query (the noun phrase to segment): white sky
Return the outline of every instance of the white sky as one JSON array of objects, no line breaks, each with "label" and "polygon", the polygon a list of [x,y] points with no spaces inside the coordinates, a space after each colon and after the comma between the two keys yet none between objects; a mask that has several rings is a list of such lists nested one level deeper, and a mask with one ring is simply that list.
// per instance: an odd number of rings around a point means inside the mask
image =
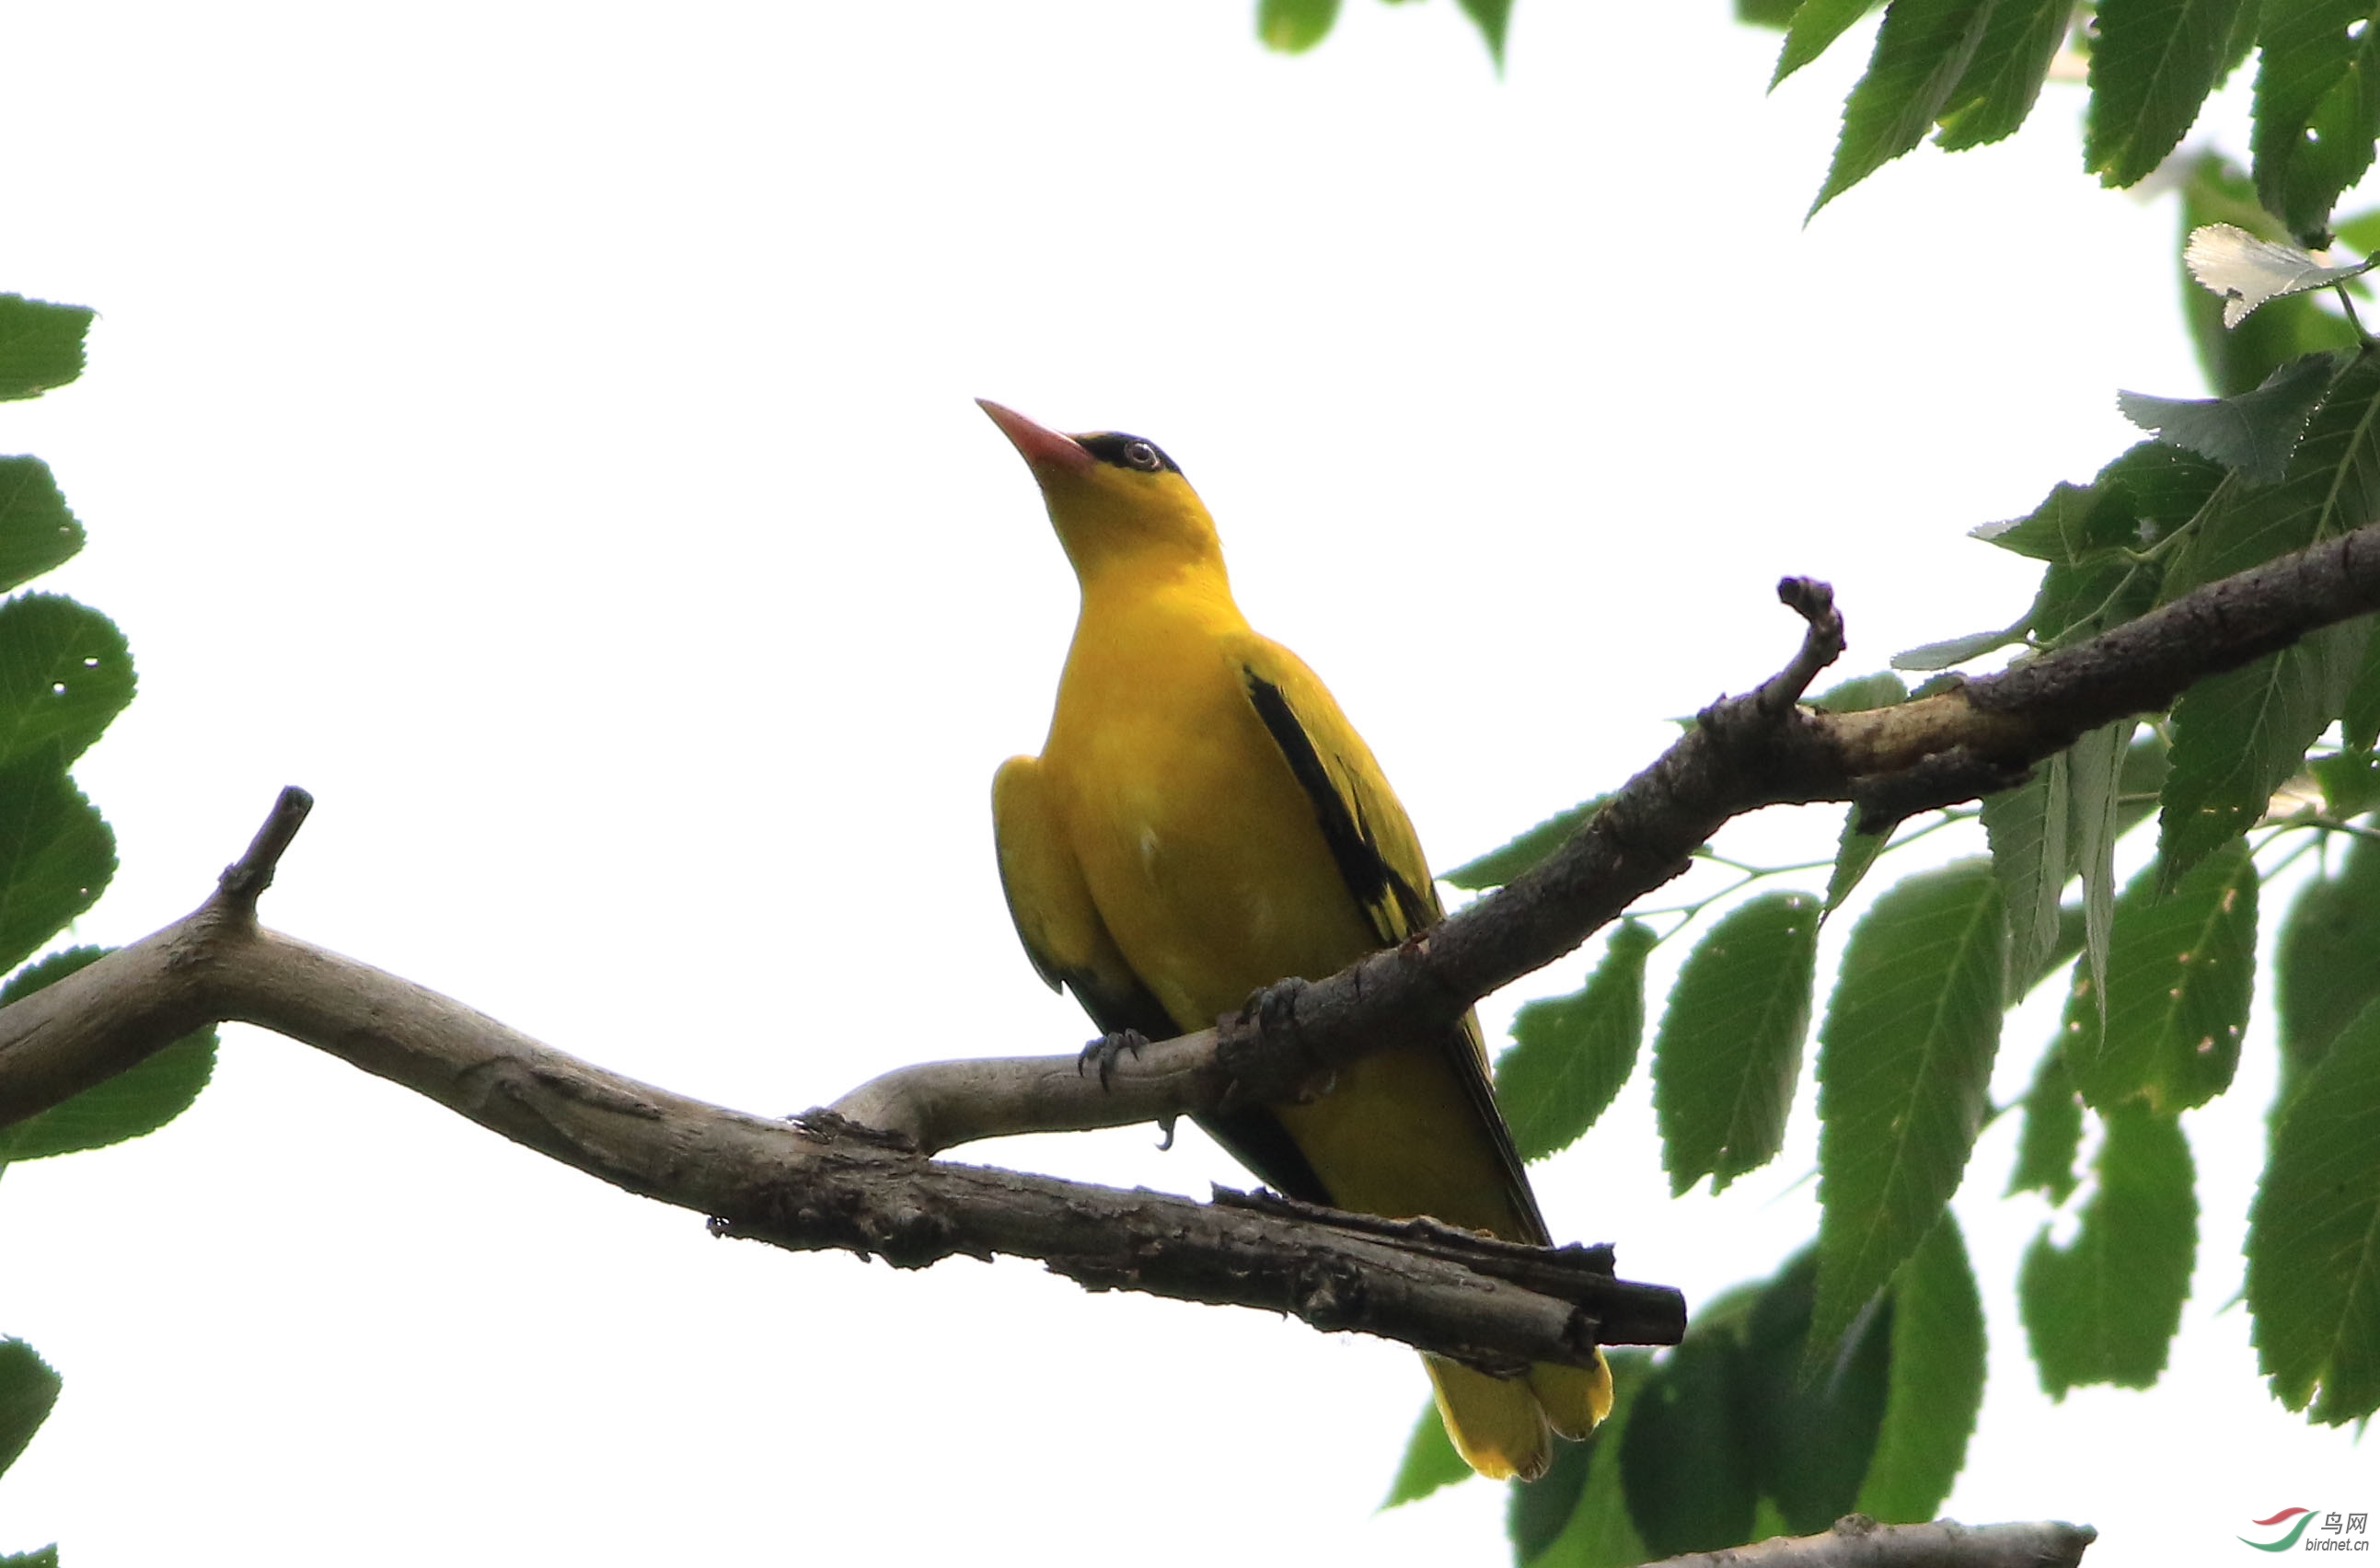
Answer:
[{"label": "white sky", "polygon": [[[1161,441],[1219,515],[1245,609],[1324,673],[1380,755],[1442,866],[1633,772],[1674,734],[1664,722],[1768,673],[1794,641],[1770,585],[1789,570],[1837,583],[1862,671],[1900,647],[2009,620],[2034,568],[1962,538],[2122,449],[2114,388],[2190,395],[2170,204],[2099,191],[2078,169],[2078,89],[2058,89],[2011,145],[1893,166],[1803,228],[1860,45],[1765,98],[1774,41],[1698,6],[1521,5],[1501,82],[1452,6],[1349,5],[1337,37],[1299,61],[1259,51],[1246,4],[771,4],[691,7],[52,6],[12,14],[0,286],[101,309],[84,383],[0,414],[0,447],[49,459],[92,540],[55,585],[117,617],[141,667],[142,695],[78,772],[118,832],[125,868],[78,938],[128,942],[192,907],[287,782],[321,800],[264,907],[269,923],[422,981],[604,1065],[735,1106],[790,1112],[920,1056],[1072,1049],[1087,1025],[1026,966],[997,891],[986,801],[992,767],[1042,735],[1074,594],[1026,470],[969,400],[990,395],[1062,428],[1123,427]],[[133,1147],[10,1169],[0,1195],[0,1331],[29,1338],[67,1377],[58,1413],[0,1487],[0,1550],[61,1540],[69,1564],[957,1560],[1499,1562],[1501,1495],[1481,1483],[1373,1516],[1425,1389],[1407,1352],[1249,1314],[1086,1293],[1020,1262],[915,1273],[707,1239],[698,1217],[613,1193],[299,1045],[234,1028],[213,1089],[176,1125]],[[2157,1392],[2039,1395],[2012,1307],[2013,1266],[2042,1209],[2001,1201],[2014,1118],[1985,1134],[1961,1204],[1992,1314],[1993,1384],[1952,1514],[2096,1522],[2101,1566],[2214,1557],[2275,1509],[2380,1504],[2371,1454],[2272,1405],[2253,1377],[2236,1253],[2271,1079],[2266,1022],[2231,1097],[2196,1115],[2205,1240],[2174,1374]],[[1558,1233],[1618,1243],[1623,1273],[1709,1294],[1767,1269],[1812,1233],[1815,1126],[1726,1197],[1666,1200],[1643,1079],[1539,1184]],[[1196,1193],[1237,1174],[1209,1146],[1135,1130],[984,1148],[978,1158]],[[1837,813],[1746,824],[1746,852],[1823,853]],[[2014,1021],[1998,1092],[2014,1094],[2051,1022]],[[1575,986],[1576,957],[1517,991]]]}]

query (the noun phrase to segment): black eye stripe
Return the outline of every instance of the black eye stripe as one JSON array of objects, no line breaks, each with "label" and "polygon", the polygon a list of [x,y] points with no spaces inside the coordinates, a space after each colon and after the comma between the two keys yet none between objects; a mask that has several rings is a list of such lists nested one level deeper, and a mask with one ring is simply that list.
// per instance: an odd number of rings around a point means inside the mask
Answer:
[{"label": "black eye stripe", "polygon": [[1160,448],[1144,438],[1120,432],[1106,432],[1075,437],[1078,443],[1099,461],[1133,471],[1181,473],[1178,465]]}]

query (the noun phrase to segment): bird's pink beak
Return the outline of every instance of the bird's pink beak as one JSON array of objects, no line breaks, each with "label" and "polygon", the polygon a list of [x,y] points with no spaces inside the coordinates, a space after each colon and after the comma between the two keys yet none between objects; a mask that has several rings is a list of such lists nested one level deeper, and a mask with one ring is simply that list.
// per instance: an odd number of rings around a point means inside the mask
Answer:
[{"label": "bird's pink beak", "polygon": [[978,398],[978,405],[1019,451],[1038,478],[1048,468],[1074,474],[1088,469],[1095,461],[1090,453],[1073,438],[1041,426],[1025,416],[988,399]]}]

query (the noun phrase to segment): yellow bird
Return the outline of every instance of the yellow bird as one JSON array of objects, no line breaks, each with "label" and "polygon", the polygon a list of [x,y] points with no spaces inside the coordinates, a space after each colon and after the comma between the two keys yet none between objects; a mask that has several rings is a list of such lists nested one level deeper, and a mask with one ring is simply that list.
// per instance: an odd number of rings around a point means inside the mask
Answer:
[{"label": "yellow bird", "polygon": [[[1042,755],[1013,757],[997,771],[992,797],[1001,874],[1012,914],[1034,966],[1051,987],[1067,986],[1103,1031],[1168,1038],[1208,1027],[1259,989],[1287,978],[1320,978],[1438,920],[1441,912],[1417,837],[1374,758],[1319,680],[1294,654],[1254,631],[1232,600],[1213,521],[1175,463],[1149,441],[1118,432],[1062,435],[988,400],[980,404],[1028,463],[1081,587],[1080,613]],[[1440,1042],[1363,1058],[1315,1101],[1200,1117],[1201,1124],[1260,1179],[1294,1198],[1393,1217],[1421,1216],[1539,1246],[1550,1238],[1492,1094],[1475,1015]],[[1536,1477],[1551,1462],[1551,1434],[1584,1437],[1610,1407],[1609,1370],[1541,1363],[1521,1379],[1500,1380],[1435,1355],[1424,1358],[1454,1446],[1483,1475]]]}]

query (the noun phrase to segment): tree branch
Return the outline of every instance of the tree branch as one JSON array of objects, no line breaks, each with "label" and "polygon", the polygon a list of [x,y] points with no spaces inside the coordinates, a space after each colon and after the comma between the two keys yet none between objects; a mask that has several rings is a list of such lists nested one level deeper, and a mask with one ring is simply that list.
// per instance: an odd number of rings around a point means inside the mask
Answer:
[{"label": "tree branch", "polygon": [[1803,1538],[1776,1538],[1748,1546],[1661,1560],[1645,1568],[2075,1568],[2097,1534],[2092,1526],[2053,1522],[1967,1526],[1948,1519],[1922,1525],[1884,1525],[1854,1513],[1839,1520],[1828,1532]]}]

